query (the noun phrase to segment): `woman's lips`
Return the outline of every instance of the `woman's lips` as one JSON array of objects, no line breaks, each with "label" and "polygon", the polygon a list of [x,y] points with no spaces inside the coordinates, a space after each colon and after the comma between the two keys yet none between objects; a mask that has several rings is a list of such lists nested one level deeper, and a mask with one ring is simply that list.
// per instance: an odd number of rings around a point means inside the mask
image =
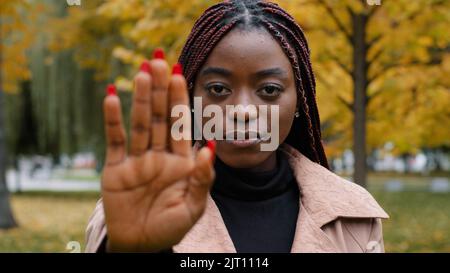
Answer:
[{"label": "woman's lips", "polygon": [[[243,148],[248,147],[259,144],[260,143],[267,140],[266,138],[261,138],[259,133],[255,132],[241,132],[239,133],[235,131],[236,132],[231,132],[227,133],[225,138],[224,140],[225,142],[238,147]],[[236,136],[241,136],[239,137],[243,139],[240,139]]]},{"label": "woman's lips", "polygon": [[224,140],[228,143],[235,146],[243,148],[252,146],[260,143],[262,141],[259,139],[247,139],[245,140]]}]

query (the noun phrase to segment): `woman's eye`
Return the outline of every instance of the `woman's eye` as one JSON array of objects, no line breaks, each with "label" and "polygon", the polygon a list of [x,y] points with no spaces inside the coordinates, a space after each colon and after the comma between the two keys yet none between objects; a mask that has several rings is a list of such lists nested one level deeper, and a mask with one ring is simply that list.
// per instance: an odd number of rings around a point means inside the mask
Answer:
[{"label": "woman's eye", "polygon": [[259,90],[259,93],[263,96],[273,97],[277,96],[282,92],[282,88],[278,86],[274,85],[267,85]]},{"label": "woman's eye", "polygon": [[206,87],[207,91],[212,95],[217,96],[223,96],[229,94],[230,92],[225,86],[217,84],[213,84]]}]

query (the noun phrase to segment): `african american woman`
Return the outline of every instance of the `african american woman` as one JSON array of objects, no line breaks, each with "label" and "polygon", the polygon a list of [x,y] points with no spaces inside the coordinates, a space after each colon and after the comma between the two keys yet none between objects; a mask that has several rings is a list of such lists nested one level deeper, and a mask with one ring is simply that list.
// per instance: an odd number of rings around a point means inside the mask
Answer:
[{"label": "african american woman", "polygon": [[[290,15],[276,4],[266,1],[232,0],[222,2],[208,8],[196,22],[171,73],[161,49],[156,49],[152,60],[143,63],[135,78],[135,88],[131,114],[130,138],[128,142],[124,129],[119,98],[113,85],[108,87],[108,94],[104,100],[104,116],[107,141],[106,160],[102,175],[101,198],[87,226],[87,252],[252,252],[275,253],[306,252],[384,252],[381,219],[389,217],[365,189],[334,174],[329,168],[322,144],[314,74],[311,65],[309,48],[303,31]],[[188,106],[188,114],[182,115],[184,136],[192,136],[210,121],[214,115],[203,114],[198,122],[191,110],[194,104],[206,109],[210,105],[221,111],[214,114],[223,124],[216,124],[215,138],[174,137],[172,127],[178,120],[171,114],[174,106]],[[272,129],[270,135],[260,128],[255,131],[249,130],[257,123]],[[263,145],[276,139],[274,149],[263,149]],[[242,131],[231,129],[224,124],[241,124]],[[230,114],[227,107],[237,105],[245,106]],[[268,117],[264,107],[275,109]],[[243,134],[245,139],[235,139],[237,133]]]}]

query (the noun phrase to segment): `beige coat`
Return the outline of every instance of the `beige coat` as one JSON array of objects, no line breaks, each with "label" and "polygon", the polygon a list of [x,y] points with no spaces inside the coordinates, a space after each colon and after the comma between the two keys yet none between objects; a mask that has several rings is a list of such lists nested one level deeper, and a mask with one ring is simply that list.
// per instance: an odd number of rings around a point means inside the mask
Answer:
[{"label": "beige coat", "polygon": [[[384,252],[381,219],[389,218],[386,213],[365,189],[340,177],[318,164],[313,162],[296,150],[287,145],[283,145],[279,148],[287,155],[302,194],[299,201],[300,207],[294,239],[291,252]],[[180,242],[172,248],[174,252],[201,252],[205,253],[228,252],[236,252],[218,208],[212,198],[208,196],[206,208],[204,214]],[[89,221],[86,233],[86,252],[96,252],[107,233],[104,218],[103,206],[100,199]]]}]

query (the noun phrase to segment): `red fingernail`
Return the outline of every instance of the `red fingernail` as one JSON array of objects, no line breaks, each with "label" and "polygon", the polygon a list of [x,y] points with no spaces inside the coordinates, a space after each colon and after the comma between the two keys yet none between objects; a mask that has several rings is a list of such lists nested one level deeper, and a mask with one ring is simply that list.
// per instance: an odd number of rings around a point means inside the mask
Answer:
[{"label": "red fingernail", "polygon": [[151,69],[150,64],[148,60],[144,60],[141,65],[140,67],[140,71],[150,73]]},{"label": "red fingernail", "polygon": [[153,55],[154,59],[165,59],[165,55],[163,50],[162,48],[158,48],[154,50]]},{"label": "red fingernail", "polygon": [[207,148],[210,149],[211,153],[211,161],[214,161],[215,156],[216,144],[215,140],[208,140],[207,143]]},{"label": "red fingernail", "polygon": [[178,63],[177,62],[174,66],[173,64],[172,74],[175,75],[182,75],[183,73],[182,65]]},{"label": "red fingernail", "polygon": [[111,95],[115,95],[113,96],[117,95],[117,91],[115,85],[113,84],[109,84],[106,89],[107,94],[108,96]]}]

